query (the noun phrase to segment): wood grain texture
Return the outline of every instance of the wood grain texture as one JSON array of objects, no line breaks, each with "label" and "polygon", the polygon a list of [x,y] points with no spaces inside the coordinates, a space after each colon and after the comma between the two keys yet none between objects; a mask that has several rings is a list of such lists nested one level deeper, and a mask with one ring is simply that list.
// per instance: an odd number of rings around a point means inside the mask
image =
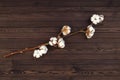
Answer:
[{"label": "wood grain texture", "polygon": [[[120,80],[120,1],[118,0],[61,0],[0,0],[0,80]],[[101,24],[95,27],[96,31],[95,35],[92,39],[88,40],[85,38],[84,34],[78,34],[71,37],[65,38],[66,44],[66,49],[55,49],[49,46],[49,52],[45,55],[39,59],[34,59],[32,56],[33,51],[27,52],[23,54],[16,55],[6,59],[2,57],[4,55],[9,52],[25,48],[26,47],[33,47],[37,45],[48,41],[50,37],[55,36],[58,34],[62,26],[66,24],[70,25],[72,27],[72,31],[78,30],[82,28],[87,28],[85,27],[91,23],[89,19],[93,13],[96,13],[105,15],[105,21]]]}]

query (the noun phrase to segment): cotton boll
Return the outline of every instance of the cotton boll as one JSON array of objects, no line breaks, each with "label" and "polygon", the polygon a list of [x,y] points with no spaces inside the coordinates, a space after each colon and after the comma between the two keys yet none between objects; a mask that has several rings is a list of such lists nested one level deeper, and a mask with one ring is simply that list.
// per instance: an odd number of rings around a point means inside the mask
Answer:
[{"label": "cotton boll", "polygon": [[51,37],[50,40],[53,41],[51,40],[55,41],[58,39],[55,37]]},{"label": "cotton boll", "polygon": [[92,38],[95,32],[95,29],[91,26],[93,25],[89,25],[87,28],[86,32],[86,36],[88,39]]},{"label": "cotton boll", "polygon": [[96,14],[94,14],[91,18],[91,22],[96,25],[98,22],[99,24],[99,16]]},{"label": "cotton boll", "polygon": [[55,37],[51,37],[49,43],[50,46],[55,46],[57,43],[57,38]]},{"label": "cotton boll", "polygon": [[104,20],[104,16],[103,15],[93,14],[91,18],[91,22],[96,25],[99,23],[100,23]]},{"label": "cotton boll", "polygon": [[37,58],[41,58],[39,57],[42,56],[42,54],[40,50],[38,49],[36,50],[34,50],[33,57]]},{"label": "cotton boll", "polygon": [[65,41],[62,39],[64,38],[60,38],[58,41],[58,47],[60,48],[64,48],[65,46]]},{"label": "cotton boll", "polygon": [[41,47],[39,48],[42,54],[46,54],[48,50],[48,49],[45,45],[41,45],[43,46],[39,46]]},{"label": "cotton boll", "polygon": [[43,45],[39,47],[39,49],[34,50],[33,57],[38,58],[40,58],[42,55],[47,53],[48,49],[45,45]]},{"label": "cotton boll", "polygon": [[58,46],[60,48],[64,48],[65,47],[65,43],[64,42],[60,42]]},{"label": "cotton boll", "polygon": [[64,36],[70,34],[71,30],[71,27],[67,25],[64,25],[62,29],[61,30],[61,31]]}]

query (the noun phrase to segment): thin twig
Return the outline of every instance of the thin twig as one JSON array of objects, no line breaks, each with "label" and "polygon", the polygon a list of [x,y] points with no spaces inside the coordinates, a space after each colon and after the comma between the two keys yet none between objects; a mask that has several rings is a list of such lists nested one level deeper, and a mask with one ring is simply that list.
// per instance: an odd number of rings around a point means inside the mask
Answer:
[{"label": "thin twig", "polygon": [[57,37],[57,38],[61,37],[62,32],[59,32],[58,36]]},{"label": "thin twig", "polygon": [[35,47],[29,48],[25,48],[25,49],[13,52],[10,53],[3,56],[4,57],[6,58],[16,54],[21,54],[27,51],[35,50],[36,49],[43,45],[48,45],[48,43],[43,43],[45,44],[41,44]]},{"label": "thin twig", "polygon": [[63,37],[63,38],[66,37],[72,36],[81,32],[84,33],[87,31],[81,30],[74,32],[68,35]]},{"label": "thin twig", "polygon": [[[26,48],[22,50],[17,51],[9,53],[9,54],[4,55],[5,58],[9,57],[16,54],[21,54],[27,51],[31,51],[37,49],[38,48],[42,45],[48,45],[48,43],[43,43],[45,44],[41,44],[35,47],[30,48]],[[80,30],[76,32],[74,32],[66,36],[62,36],[64,37],[62,38],[74,35],[81,32],[85,33],[85,31],[84,30]],[[58,35],[58,38],[61,37],[62,32],[61,31]]]}]

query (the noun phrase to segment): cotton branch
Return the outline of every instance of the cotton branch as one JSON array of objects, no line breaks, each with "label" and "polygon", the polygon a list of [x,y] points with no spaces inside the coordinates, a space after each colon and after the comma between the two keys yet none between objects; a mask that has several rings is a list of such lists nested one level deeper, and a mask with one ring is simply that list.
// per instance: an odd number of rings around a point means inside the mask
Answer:
[{"label": "cotton branch", "polygon": [[6,58],[16,54],[22,54],[27,51],[31,51],[36,49],[40,47],[42,45],[48,45],[48,43],[43,43],[45,44],[41,44],[35,47],[30,48],[26,48],[22,50],[17,51],[9,53],[3,56],[4,57]]}]

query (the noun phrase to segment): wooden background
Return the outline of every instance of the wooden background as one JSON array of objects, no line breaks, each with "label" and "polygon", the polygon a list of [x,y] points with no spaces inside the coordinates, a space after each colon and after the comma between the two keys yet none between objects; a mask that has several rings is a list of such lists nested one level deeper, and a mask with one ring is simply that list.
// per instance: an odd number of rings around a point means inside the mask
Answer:
[{"label": "wooden background", "polygon": [[[120,21],[120,0],[0,0],[0,80],[120,80]],[[72,31],[76,31],[82,28],[86,28],[90,23],[89,19],[93,13],[101,14],[105,15],[105,21],[101,24],[95,27],[96,31],[95,35],[92,39],[88,40],[85,38],[84,34],[79,34],[65,39],[66,41],[66,45],[65,49],[56,49],[49,47],[49,51],[47,55],[45,55],[39,59],[32,58],[33,51],[29,52],[25,54],[16,55],[6,59],[2,57],[4,55],[12,51],[18,50],[27,47],[33,47],[37,45],[48,41],[50,37],[57,35],[63,25],[66,24],[70,25],[72,27]]]}]

